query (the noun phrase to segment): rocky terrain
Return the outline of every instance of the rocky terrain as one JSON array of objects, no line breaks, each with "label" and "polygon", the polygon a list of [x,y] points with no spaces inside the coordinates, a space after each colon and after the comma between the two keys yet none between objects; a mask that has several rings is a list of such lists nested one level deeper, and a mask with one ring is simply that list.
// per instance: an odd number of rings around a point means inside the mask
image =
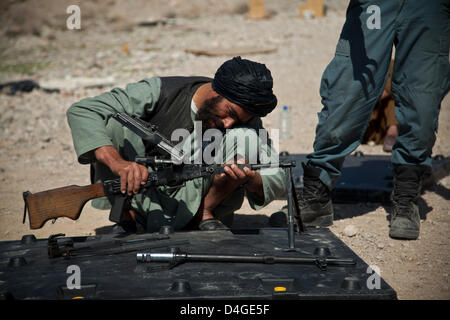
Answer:
[{"label": "rocky terrain", "polygon": [[[345,1],[329,1],[325,19],[299,19],[297,15],[297,1],[284,0],[266,1],[266,8],[271,18],[260,20],[246,19],[247,1],[178,0],[166,1],[94,1],[87,3],[79,1],[1,1],[0,10],[0,83],[31,78],[45,88],[59,88],[59,92],[52,93],[42,90],[10,95],[5,88],[0,96],[0,240],[20,239],[22,235],[33,233],[39,238],[62,232],[68,235],[94,235],[97,229],[110,224],[107,212],[94,209],[88,204],[78,220],[61,219],[38,230],[29,230],[28,221],[22,225],[23,204],[22,192],[28,190],[35,192],[72,184],[89,185],[89,167],[78,164],[64,113],[71,104],[85,97],[97,95],[116,86],[122,87],[146,77],[176,75],[196,75],[213,76],[217,68],[233,55],[211,56],[192,54],[191,50],[208,50],[238,52],[250,47],[267,53],[241,54],[246,58],[265,63],[272,72],[275,92],[281,105],[292,107],[293,138],[281,142],[280,149],[295,153],[308,153],[312,151],[317,114],[321,109],[319,86],[322,73],[333,56],[340,30],[345,19]],[[382,277],[397,291],[399,299],[449,299],[450,245],[450,176],[424,191],[420,203],[425,215],[421,225],[421,233],[418,241],[401,241],[388,238],[388,217],[390,208],[379,203],[335,204],[336,221],[330,229],[368,264],[379,266]],[[247,203],[237,212],[236,226],[267,226],[269,216],[284,205],[284,201],[275,201],[259,212],[252,211]],[[442,104],[437,139],[433,153],[450,157],[450,99],[447,95]],[[81,30],[70,30],[66,28],[67,5],[79,3],[81,11]],[[263,120],[266,128],[278,128],[279,108]],[[380,146],[363,145],[357,149],[367,154],[385,154]]]}]

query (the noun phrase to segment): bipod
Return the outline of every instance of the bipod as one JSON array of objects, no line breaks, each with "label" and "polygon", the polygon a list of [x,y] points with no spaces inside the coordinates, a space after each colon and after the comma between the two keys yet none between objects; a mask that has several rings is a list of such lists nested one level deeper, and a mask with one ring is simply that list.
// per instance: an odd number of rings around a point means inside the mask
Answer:
[{"label": "bipod", "polygon": [[305,228],[300,214],[300,210],[298,202],[298,198],[293,178],[292,167],[286,167],[285,169],[286,189],[287,193],[288,215],[287,219],[288,243],[288,248],[279,248],[277,247],[274,249],[285,252],[299,251],[299,249],[295,247],[295,231],[294,211],[293,213],[295,207],[297,221],[297,225],[299,233],[305,232]]}]

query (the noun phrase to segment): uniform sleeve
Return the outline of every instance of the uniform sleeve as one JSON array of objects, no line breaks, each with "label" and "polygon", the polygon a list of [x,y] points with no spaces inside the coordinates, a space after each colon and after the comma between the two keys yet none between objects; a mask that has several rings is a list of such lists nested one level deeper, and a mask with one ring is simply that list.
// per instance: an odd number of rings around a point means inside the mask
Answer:
[{"label": "uniform sleeve", "polygon": [[117,88],[95,97],[84,99],[72,105],[66,112],[68,122],[72,132],[72,136],[76,153],[78,157],[78,161],[83,164],[89,163],[95,160],[93,151],[102,146],[113,145],[111,139],[107,134],[106,125],[110,117],[117,113],[123,113],[140,117],[152,111],[160,95],[161,83],[161,79],[156,77],[155,78],[145,79],[136,83],[128,84],[125,89]]},{"label": "uniform sleeve", "polygon": [[279,168],[276,173],[268,175],[260,175],[262,176],[264,195],[264,199],[253,193],[246,192],[247,199],[252,209],[259,210],[263,208],[267,205],[274,200],[286,198],[285,179],[285,174],[283,169]]}]

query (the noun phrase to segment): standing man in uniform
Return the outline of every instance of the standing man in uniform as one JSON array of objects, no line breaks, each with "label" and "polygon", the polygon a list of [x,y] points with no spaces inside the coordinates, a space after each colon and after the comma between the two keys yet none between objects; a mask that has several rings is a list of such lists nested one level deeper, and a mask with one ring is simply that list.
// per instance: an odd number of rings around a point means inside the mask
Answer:
[{"label": "standing man in uniform", "polygon": [[336,49],[335,56],[323,73],[320,91],[323,107],[319,114],[313,153],[309,154],[304,165],[304,188],[299,200],[303,222],[307,225],[330,226],[333,220],[333,210],[330,193],[341,173],[341,168],[345,157],[358,147],[367,127],[372,109],[381,96],[386,80],[393,46],[395,46],[395,60],[392,79],[392,92],[395,102],[395,113],[398,123],[398,137],[392,149],[392,160],[394,171],[392,199],[393,207],[390,224],[390,238],[417,239],[419,235],[420,219],[417,203],[425,170],[431,165],[432,148],[435,142],[441,101],[449,90],[449,40],[450,2],[446,0],[391,0],[387,1],[365,0],[350,0],[345,21]]}]

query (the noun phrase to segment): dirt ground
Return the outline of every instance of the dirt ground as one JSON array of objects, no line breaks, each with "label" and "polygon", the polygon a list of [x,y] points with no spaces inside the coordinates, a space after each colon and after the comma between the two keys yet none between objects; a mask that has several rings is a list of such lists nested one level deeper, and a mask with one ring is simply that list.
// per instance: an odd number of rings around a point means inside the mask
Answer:
[{"label": "dirt ground", "polygon": [[[308,153],[312,151],[317,114],[321,109],[319,86],[322,73],[333,56],[338,37],[345,18],[345,1],[329,1],[326,17],[321,19],[298,19],[297,12],[298,1],[280,0],[266,1],[266,9],[271,15],[270,19],[252,20],[246,19],[247,1],[179,1],[94,1],[81,4],[81,30],[66,29],[67,6],[81,1],[28,1],[2,1],[0,8],[0,83],[24,79],[33,79],[42,85],[54,83],[65,87],[58,93],[50,93],[40,90],[12,95],[0,93],[0,240],[16,240],[29,233],[43,238],[55,233],[70,235],[93,235],[98,228],[111,224],[107,212],[93,209],[88,203],[78,220],[59,219],[53,224],[49,222],[40,230],[30,230],[27,222],[22,224],[23,207],[22,192],[26,190],[37,192],[62,186],[89,184],[89,166],[78,165],[65,115],[66,109],[73,103],[85,97],[97,95],[116,86],[122,87],[146,77],[176,75],[194,75],[213,76],[217,68],[231,56],[204,56],[186,52],[193,49],[236,50],[243,47],[270,49],[268,53],[242,54],[246,58],[265,63],[272,72],[275,92],[280,104],[292,107],[293,138],[281,142],[280,149],[295,153]],[[335,204],[336,221],[330,229],[369,265],[378,265],[383,278],[397,291],[399,299],[449,299],[450,245],[450,177],[446,177],[423,193],[420,204],[427,217],[422,220],[420,238],[414,242],[389,239],[387,216],[390,208],[377,203]],[[235,222],[237,226],[267,226],[269,216],[284,205],[284,201],[275,201],[259,212],[252,211],[247,203],[239,210]],[[450,157],[450,96],[442,102],[437,139],[432,153]],[[279,108],[262,120],[267,129],[278,128]],[[367,154],[385,154],[380,146],[363,145],[357,149]],[[80,79],[107,85],[100,88],[80,88]],[[350,237],[343,230],[352,225],[357,233]]]}]

